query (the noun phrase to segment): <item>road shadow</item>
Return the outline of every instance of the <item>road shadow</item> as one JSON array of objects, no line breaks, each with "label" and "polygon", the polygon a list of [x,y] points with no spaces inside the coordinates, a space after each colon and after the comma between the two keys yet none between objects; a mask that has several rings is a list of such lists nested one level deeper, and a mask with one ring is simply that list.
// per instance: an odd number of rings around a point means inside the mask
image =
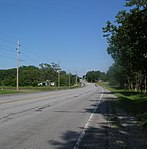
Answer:
[{"label": "road shadow", "polygon": [[53,145],[54,147],[54,149],[73,149],[74,146],[77,139],[80,134],[81,133],[79,133],[72,131],[69,130],[67,131],[61,136],[61,140],[63,140],[61,142],[54,140],[49,140],[48,143]]},{"label": "road shadow", "polygon": [[[135,118],[126,112],[121,108],[123,103],[123,107],[124,106],[128,104],[128,103],[136,106],[138,105],[133,103],[129,103],[131,101],[122,101],[126,103],[124,103],[121,102],[111,95],[115,93],[105,92],[104,94],[105,94],[103,99],[98,106],[97,110],[95,111],[95,115],[102,115],[106,118],[107,122],[107,124],[105,123],[104,125],[100,125],[102,129],[104,129],[105,134],[107,134],[109,135],[104,137],[106,138],[102,139],[100,136],[100,141],[98,141],[98,137],[97,140],[97,142],[105,142],[105,146],[103,146],[100,144],[98,144],[100,148],[104,148],[123,149],[147,149],[147,136],[143,129],[142,128],[136,120],[136,118]],[[94,108],[86,109],[86,111],[91,112],[96,108],[96,104],[94,104],[90,105]],[[84,137],[83,140],[84,141],[87,139],[85,138],[91,138],[92,140],[95,138],[92,138],[93,135],[87,133],[87,136]],[[87,143],[80,143],[85,145],[86,146],[81,145],[80,147],[89,149],[88,148],[86,144]],[[142,107],[142,108],[147,105],[147,104],[143,105],[139,104],[138,107]],[[98,124],[96,127],[96,124],[94,128],[97,130],[97,127],[98,125],[99,127],[100,122],[96,123]],[[92,126],[92,128],[88,128],[90,132],[93,128],[93,127]],[[91,148],[99,148],[94,146]],[[138,108],[134,107],[134,111],[136,109]],[[100,117],[96,116],[98,120],[98,118]],[[99,136],[99,133],[96,135]],[[104,140],[109,140],[107,141]]]},{"label": "road shadow", "polygon": [[[106,92],[105,91],[104,96],[99,104],[97,104],[98,100],[97,99],[93,100],[91,100],[91,104],[92,103],[90,108],[85,108],[85,112],[92,113],[95,111],[95,113],[90,122],[89,127],[84,130],[85,135],[84,136],[80,144],[79,145],[78,149],[147,149],[147,138],[146,134],[144,134],[142,129],[138,123],[137,124],[135,118],[129,115],[120,108],[118,100],[115,99],[117,98],[110,95],[114,93]],[[58,142],[54,140],[50,140],[49,143],[56,147],[54,148],[57,149],[73,149],[74,146],[80,134],[76,132],[68,130],[61,137],[62,142]],[[81,132],[85,128],[80,128]]]}]

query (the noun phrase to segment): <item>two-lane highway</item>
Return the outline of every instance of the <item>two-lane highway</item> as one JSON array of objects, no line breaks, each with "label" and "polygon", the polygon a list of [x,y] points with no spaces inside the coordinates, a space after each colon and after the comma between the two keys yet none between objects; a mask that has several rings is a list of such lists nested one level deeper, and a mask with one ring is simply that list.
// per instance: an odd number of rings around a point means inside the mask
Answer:
[{"label": "two-lane highway", "polygon": [[55,149],[60,148],[69,149],[73,149],[86,124],[97,105],[100,101],[102,96],[102,88],[97,87],[93,84],[86,84],[86,86],[82,88],[67,90],[56,91],[40,93],[29,94],[11,95],[4,95],[0,96],[0,148],[3,149]]}]

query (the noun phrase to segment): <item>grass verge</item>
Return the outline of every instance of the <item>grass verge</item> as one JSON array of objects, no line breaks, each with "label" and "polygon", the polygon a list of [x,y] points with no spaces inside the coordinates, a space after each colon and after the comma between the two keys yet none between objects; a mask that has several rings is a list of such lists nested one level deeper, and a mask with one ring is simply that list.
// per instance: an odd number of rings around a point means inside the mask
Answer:
[{"label": "grass verge", "polygon": [[67,86],[55,87],[46,86],[36,87],[27,86],[29,87],[19,87],[19,89],[17,92],[16,87],[8,86],[1,86],[0,89],[0,94],[13,94],[22,93],[26,93],[41,92],[48,91],[61,90],[70,89],[80,87],[78,86],[69,86],[71,87]]},{"label": "grass verge", "polygon": [[106,89],[110,90],[113,93],[118,97],[119,101],[119,106],[129,113],[130,113],[137,118],[143,127],[143,128],[147,130],[147,94],[142,93],[133,91],[134,90],[120,89],[114,88],[109,86],[108,83],[102,82],[103,83],[99,83],[99,85]]}]

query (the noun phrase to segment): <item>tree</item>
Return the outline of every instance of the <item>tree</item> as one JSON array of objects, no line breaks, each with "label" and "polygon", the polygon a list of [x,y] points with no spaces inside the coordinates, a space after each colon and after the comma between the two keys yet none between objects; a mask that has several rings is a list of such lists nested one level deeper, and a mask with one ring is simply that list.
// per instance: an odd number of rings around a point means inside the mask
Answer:
[{"label": "tree", "polygon": [[[56,85],[58,85],[58,70],[60,74],[60,84],[63,86],[69,86],[69,74],[65,73],[67,72],[62,70],[61,69],[58,64],[53,63],[51,64],[43,63],[39,65],[41,67],[29,66],[21,66],[19,69],[19,85],[22,86],[37,86],[39,82],[44,82],[48,81],[49,85],[51,82],[55,82]],[[16,86],[16,68],[12,68],[14,69],[0,70],[0,85],[3,86]],[[70,85],[74,85],[75,83],[75,75],[70,74]]]},{"label": "tree", "polygon": [[106,80],[105,73],[98,71],[91,71],[87,72],[86,76],[86,80],[89,82],[96,82],[100,80],[105,80],[105,78]]},{"label": "tree", "polygon": [[131,0],[125,4],[128,7],[132,6],[131,7],[130,11],[120,11],[116,16],[116,21],[117,25],[113,25],[110,21],[107,22],[107,26],[103,28],[104,35],[107,39],[109,46],[107,49],[108,54],[110,54],[114,60],[116,64],[120,65],[123,69],[125,74],[126,74],[129,81],[128,82],[133,81],[132,73],[142,77],[140,83],[144,78],[145,85],[146,87],[146,78],[145,80],[147,73],[147,67],[146,62],[147,64],[147,57],[146,59],[147,53],[147,48],[146,50],[147,44],[147,30],[146,26],[147,22],[147,5],[146,0]]},{"label": "tree", "polygon": [[50,80],[48,81],[52,82],[56,82],[57,85],[57,72],[53,65],[47,64],[48,63],[43,63],[39,65],[40,67],[41,72],[42,70],[42,81]]},{"label": "tree", "polygon": [[32,66],[23,66],[19,68],[20,76],[19,81],[19,85],[22,86],[37,86],[40,81],[42,80],[42,73],[38,67]]},{"label": "tree", "polygon": [[119,65],[115,63],[116,64],[113,64],[110,68],[109,66],[109,71],[108,69],[107,74],[108,80],[111,86],[115,86],[121,88],[127,87],[127,82],[128,82],[126,74],[124,72],[123,68]]},{"label": "tree", "polygon": [[9,85],[14,86],[16,86],[16,69],[14,68],[12,69],[4,70],[0,70],[0,77],[1,83],[0,81],[1,85],[11,86]]}]

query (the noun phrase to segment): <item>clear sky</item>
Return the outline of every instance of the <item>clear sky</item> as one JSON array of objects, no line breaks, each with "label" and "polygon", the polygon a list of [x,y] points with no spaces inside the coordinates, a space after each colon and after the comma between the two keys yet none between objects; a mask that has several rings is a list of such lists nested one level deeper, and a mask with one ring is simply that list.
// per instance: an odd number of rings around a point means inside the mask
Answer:
[{"label": "clear sky", "polygon": [[18,39],[20,42],[20,65],[30,65],[39,66],[40,63],[56,63],[60,62],[60,65],[62,69],[68,72],[76,73],[76,71],[78,75],[84,75],[88,71],[95,70],[99,70],[103,72],[106,72],[113,62],[111,58],[107,53],[107,41],[103,36],[102,27],[106,26],[106,22],[109,20],[113,22],[118,11],[125,9],[124,5],[126,0],[0,0],[0,69],[12,68],[16,67],[16,44]]}]

